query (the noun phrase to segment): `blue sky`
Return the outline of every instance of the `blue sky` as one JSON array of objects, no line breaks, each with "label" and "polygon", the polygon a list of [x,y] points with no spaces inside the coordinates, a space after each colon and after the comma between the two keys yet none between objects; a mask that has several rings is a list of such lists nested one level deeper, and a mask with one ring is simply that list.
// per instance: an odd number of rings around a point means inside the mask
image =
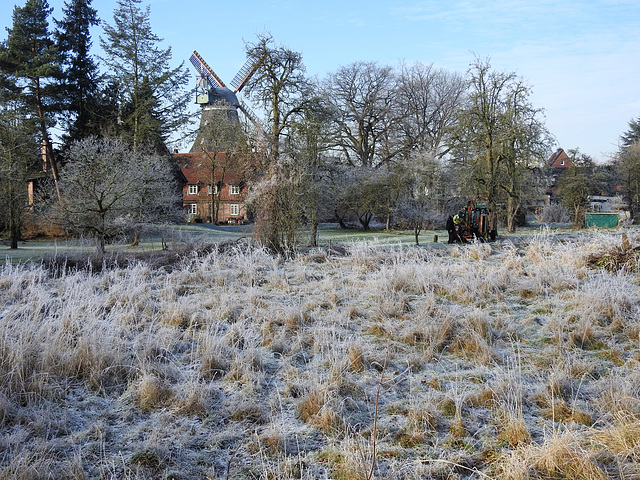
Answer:
[{"label": "blue sky", "polygon": [[[151,27],[173,50],[174,62],[186,61],[194,49],[202,55],[223,80],[229,82],[244,62],[244,43],[254,41],[257,34],[270,32],[278,43],[302,53],[308,74],[321,78],[339,67],[357,61],[375,61],[382,65],[396,66],[401,62],[421,62],[464,73],[475,57],[489,58],[494,70],[514,72],[531,85],[533,105],[545,109],[546,125],[557,140],[556,147],[576,148],[600,161],[607,160],[617,149],[619,136],[627,130],[629,121],[640,117],[640,3],[636,0],[577,1],[565,0],[519,0],[467,1],[405,0],[385,1],[373,0],[306,2],[302,0],[255,0],[216,2],[197,0],[152,0],[151,5]],[[111,24],[116,0],[94,0],[92,4],[102,19]],[[4,0],[0,6],[0,16],[3,26],[10,26],[13,5],[23,5],[25,0]],[[63,0],[49,0],[54,18],[61,19]],[[100,28],[93,33],[94,47],[98,49]]]}]

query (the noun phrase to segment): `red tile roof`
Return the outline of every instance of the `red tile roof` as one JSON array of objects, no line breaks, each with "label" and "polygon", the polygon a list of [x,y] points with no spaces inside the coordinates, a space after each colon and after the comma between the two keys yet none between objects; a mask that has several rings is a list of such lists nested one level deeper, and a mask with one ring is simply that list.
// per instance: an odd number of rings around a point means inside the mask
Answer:
[{"label": "red tile roof", "polygon": [[562,148],[560,148],[551,155],[548,161],[548,166],[551,168],[567,168],[574,165],[571,160],[566,154]]},{"label": "red tile roof", "polygon": [[[188,184],[211,184],[211,175],[212,163],[210,158],[207,154],[198,152],[199,153],[174,153],[173,155],[186,179]],[[215,156],[216,161],[214,173],[215,174],[214,183],[220,181],[224,165],[225,167],[226,154],[222,152]],[[224,183],[231,184],[239,184],[243,179],[235,172],[226,167],[224,174]]]}]

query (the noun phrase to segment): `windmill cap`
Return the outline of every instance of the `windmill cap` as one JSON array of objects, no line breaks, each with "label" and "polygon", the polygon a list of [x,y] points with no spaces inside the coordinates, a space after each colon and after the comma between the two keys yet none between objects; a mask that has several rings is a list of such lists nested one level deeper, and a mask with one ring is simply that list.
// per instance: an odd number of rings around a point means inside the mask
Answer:
[{"label": "windmill cap", "polygon": [[222,101],[231,105],[235,107],[239,107],[240,103],[235,93],[228,88],[218,87],[220,88],[212,88],[209,92],[210,99],[209,103],[217,103]]}]

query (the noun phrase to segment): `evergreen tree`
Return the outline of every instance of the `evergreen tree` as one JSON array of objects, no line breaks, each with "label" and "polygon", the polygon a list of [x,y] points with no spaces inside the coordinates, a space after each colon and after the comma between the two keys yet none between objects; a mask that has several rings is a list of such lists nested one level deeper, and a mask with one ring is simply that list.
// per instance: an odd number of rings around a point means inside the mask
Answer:
[{"label": "evergreen tree", "polygon": [[629,147],[636,142],[640,141],[640,116],[638,118],[629,122],[629,129],[621,136],[622,144],[623,149]]},{"label": "evergreen tree", "polygon": [[166,144],[168,137],[189,121],[190,115],[188,108],[191,92],[185,87],[190,77],[183,63],[172,69],[169,65],[172,56],[171,48],[161,49],[159,45],[162,40],[152,32],[150,24],[150,8],[140,9],[141,0],[118,0],[113,19],[114,25],[104,25],[105,37],[100,39],[105,55],[104,62],[110,69],[108,76],[116,89],[120,107],[118,121],[121,125],[120,134],[137,149],[143,145],[155,145],[158,153],[164,153],[168,151]]},{"label": "evergreen tree", "polygon": [[12,93],[19,93],[17,99],[35,116],[46,157],[47,167],[51,169],[56,186],[58,182],[58,171],[48,129],[55,124],[54,115],[59,108],[58,102],[60,91],[59,81],[61,76],[56,46],[49,31],[48,17],[52,11],[46,0],[27,0],[25,7],[15,7],[13,14],[13,25],[8,31],[8,39],[0,45],[0,69],[6,77],[14,79]]},{"label": "evergreen tree", "polygon": [[55,35],[64,77],[64,88],[63,109],[68,114],[63,122],[66,132],[64,139],[67,144],[75,140],[84,138],[90,135],[99,133],[98,113],[99,109],[99,81],[100,77],[98,67],[90,53],[92,43],[91,39],[90,28],[99,24],[96,10],[91,7],[92,0],[70,0],[64,7],[63,12],[65,16],[62,21],[56,21],[57,28]]},{"label": "evergreen tree", "polygon": [[[160,118],[159,109],[160,105],[155,96],[148,76],[145,75],[140,86],[135,101],[132,97],[122,106],[121,111],[122,117],[128,120],[125,124],[121,135],[124,139],[133,144],[138,140],[138,145],[141,140],[147,146],[151,147],[152,151],[160,153],[167,153],[167,148],[165,144],[166,136],[163,132],[162,127],[162,119]],[[134,135],[134,126],[130,121],[135,118],[135,122],[137,135]]]},{"label": "evergreen tree", "polygon": [[10,249],[17,249],[22,231],[22,221],[25,210],[24,206],[28,202],[27,184],[37,170],[39,161],[37,142],[34,137],[33,123],[24,120],[24,112],[20,111],[20,105],[10,99],[7,94],[8,90],[2,90],[3,93],[0,98],[0,226],[9,233]]},{"label": "evergreen tree", "polygon": [[112,137],[119,136],[121,131],[120,112],[121,108],[120,103],[120,86],[118,81],[114,80],[107,80],[101,87],[98,93],[98,98],[96,105],[95,117],[98,129],[98,136],[107,137]]}]

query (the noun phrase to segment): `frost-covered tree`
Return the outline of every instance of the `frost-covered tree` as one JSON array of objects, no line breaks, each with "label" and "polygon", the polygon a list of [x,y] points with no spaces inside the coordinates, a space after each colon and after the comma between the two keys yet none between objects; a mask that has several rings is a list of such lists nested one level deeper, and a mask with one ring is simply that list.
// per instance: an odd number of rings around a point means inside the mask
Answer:
[{"label": "frost-covered tree", "polygon": [[133,150],[125,143],[117,139],[101,139],[90,137],[71,145],[67,154],[68,164],[61,174],[60,186],[62,198],[57,208],[57,220],[68,229],[95,239],[98,250],[103,253],[107,243],[123,233],[139,230],[143,224],[152,224],[172,219],[179,210],[178,192],[170,162],[165,158],[154,155],[145,155]]},{"label": "frost-covered tree", "polygon": [[447,183],[445,170],[437,158],[428,154],[417,154],[405,164],[396,166],[395,174],[398,178],[400,197],[396,203],[395,214],[397,218],[413,230],[416,244],[419,244],[419,235],[423,229],[444,223],[444,211],[446,204]]},{"label": "frost-covered tree", "polygon": [[267,141],[267,148],[263,150],[262,160],[255,170],[257,174],[252,189],[252,194],[256,212],[256,227],[253,232],[258,241],[269,248],[277,251],[292,247],[291,242],[295,232],[296,220],[290,216],[292,205],[298,201],[294,194],[299,184],[299,176],[295,174],[291,167],[296,165],[298,159],[285,148],[287,142],[290,138],[295,121],[304,118],[305,112],[315,105],[316,97],[312,82],[305,75],[306,70],[300,53],[283,46],[276,46],[271,35],[258,36],[257,42],[246,44],[247,55],[259,65],[245,91],[262,109],[266,114],[263,133]]}]

